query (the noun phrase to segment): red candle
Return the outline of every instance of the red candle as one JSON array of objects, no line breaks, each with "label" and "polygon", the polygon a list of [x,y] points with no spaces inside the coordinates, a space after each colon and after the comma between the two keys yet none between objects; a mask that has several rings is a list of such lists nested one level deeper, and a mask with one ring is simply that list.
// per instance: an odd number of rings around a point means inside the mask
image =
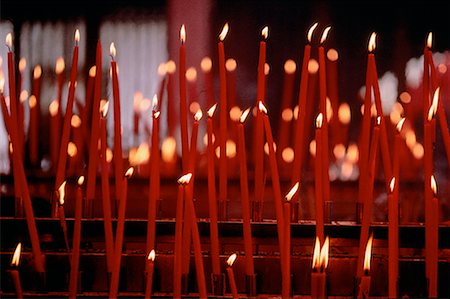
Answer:
[{"label": "red candle", "polygon": [[175,123],[176,115],[175,108],[174,89],[173,84],[174,86],[174,75],[176,71],[176,65],[174,61],[170,60],[166,63],[167,75],[168,73],[167,92],[167,120],[168,132],[168,136],[175,136]]},{"label": "red candle", "polygon": [[26,67],[26,59],[22,57],[19,61],[18,68],[19,68],[17,84],[17,89],[16,93],[18,93],[19,97],[17,104],[18,112],[17,110],[18,116],[18,126],[19,140],[21,151],[21,156],[23,159],[24,150],[25,130],[24,126],[25,126],[24,120],[25,116],[24,107],[24,103],[28,96],[28,92],[22,89],[22,81],[23,73]]},{"label": "red candle", "polygon": [[186,70],[186,55],[185,44],[186,36],[185,27],[183,23],[180,32],[180,37],[181,43],[179,51],[179,75],[180,109],[180,128],[181,132],[182,154],[182,168],[185,173],[188,169],[189,161],[189,150],[188,135],[187,114],[186,91],[186,80],[185,76]]},{"label": "red candle", "polygon": [[331,48],[326,52],[327,86],[328,98],[329,96],[331,107],[331,111],[333,116],[330,121],[331,131],[330,135],[331,141],[331,149],[336,145],[336,138],[339,138],[339,125],[337,115],[339,103],[338,82],[338,58],[339,54],[335,49]]},{"label": "red candle", "polygon": [[65,116],[64,117],[63,128],[60,147],[59,148],[59,153],[55,183],[55,190],[61,185],[65,178],[65,172],[67,160],[67,147],[69,142],[70,134],[70,127],[71,122],[74,99],[76,85],[78,62],[78,43],[80,38],[80,34],[78,28],[75,33],[75,45],[74,49],[71,69],[69,90],[67,103]]},{"label": "red candle", "polygon": [[[255,190],[254,200],[258,205],[258,207],[255,211],[254,220],[262,221],[262,205],[264,190],[264,152],[263,148],[264,142],[264,126],[262,116],[258,108],[255,123],[254,160],[254,171],[255,175],[254,180],[254,186]],[[263,39],[260,43],[259,52],[257,87],[257,93],[256,102],[259,103],[260,101],[264,103],[265,95],[265,74],[264,72],[266,56],[266,41],[268,34],[268,28],[266,25],[261,32]]]},{"label": "red candle", "polygon": [[439,243],[438,238],[438,234],[439,214],[438,207],[439,205],[437,197],[437,185],[434,176],[431,176],[431,189],[433,193],[432,198],[430,202],[430,222],[429,229],[430,237],[429,252],[427,255],[429,262],[428,290],[428,295],[430,298],[434,298],[438,296],[438,247]]},{"label": "red candle", "polygon": [[320,246],[320,242],[317,236],[316,239],[314,250],[312,268],[313,271],[311,275],[311,298],[325,298],[326,294],[326,270],[328,263],[329,240],[327,236],[322,246]]},{"label": "red candle", "polygon": [[98,163],[98,148],[99,130],[100,108],[101,89],[102,77],[102,48],[100,40],[98,40],[96,51],[96,72],[94,90],[94,101],[92,109],[92,117],[90,141],[89,153],[88,174],[87,180],[86,203],[86,210],[87,216],[92,217],[92,206],[95,195],[96,180]]},{"label": "red candle", "polygon": [[[7,133],[11,135],[12,134],[11,127],[11,118],[8,107],[9,106],[9,102],[7,105],[6,100],[3,94],[3,85],[0,88],[0,98],[2,113],[4,121],[4,123]],[[1,83],[4,84],[4,80]]]},{"label": "red candle", "polygon": [[59,217],[60,221],[60,225],[63,233],[64,238],[67,251],[68,254],[70,254],[70,248],[67,233],[67,226],[66,222],[64,206],[65,200],[65,189],[66,181],[64,181],[57,190],[58,198],[58,209],[57,213]]},{"label": "red candle", "polygon": [[227,199],[227,182],[228,178],[227,171],[227,155],[226,151],[227,131],[227,121],[228,117],[227,100],[227,90],[224,46],[223,41],[227,34],[229,28],[226,22],[219,36],[218,50],[219,64],[220,89],[219,118],[219,126],[220,130],[219,135],[220,157],[219,162],[219,198],[221,205],[220,215],[222,219],[226,219],[226,212],[225,203]]},{"label": "red candle", "polygon": [[80,117],[76,114],[74,114],[71,119],[72,137],[73,142],[76,146],[77,152],[76,158],[75,160],[77,164],[75,167],[77,171],[81,169],[80,164],[84,163],[84,141],[82,129],[82,122]]},{"label": "red candle", "polygon": [[80,251],[81,231],[82,205],[83,197],[82,190],[82,186],[84,182],[84,176],[80,176],[77,182],[78,188],[77,186],[75,208],[73,240],[71,265],[69,283],[69,298],[76,298],[78,282],[79,266]]},{"label": "red candle", "polygon": [[254,271],[253,250],[252,241],[250,213],[249,193],[248,186],[247,160],[246,155],[246,148],[245,141],[244,128],[243,124],[245,121],[250,111],[250,108],[247,108],[242,114],[237,125],[238,127],[238,152],[240,164],[240,176],[241,198],[242,209],[243,225],[244,248],[245,254],[245,274],[248,276],[254,275]]},{"label": "red candle", "polygon": [[132,175],[134,171],[134,167],[130,167],[126,172],[123,181],[123,187],[120,200],[117,223],[115,240],[114,257],[113,269],[111,279],[109,294],[109,298],[117,298],[117,296],[119,285],[120,268],[122,252],[124,232],[125,218],[127,198],[128,180]]},{"label": "red candle", "polygon": [[151,298],[152,292],[153,277],[154,269],[155,251],[153,248],[148,255],[146,263],[146,283],[145,294],[145,298]]},{"label": "red candle", "polygon": [[[90,129],[88,125],[87,125],[91,120],[92,115],[93,97],[94,86],[96,74],[96,66],[93,66],[89,69],[86,89],[85,102],[85,109],[84,109],[82,114],[83,128],[83,134],[87,141],[88,140],[90,139]],[[89,143],[87,143],[88,145],[89,147]]]},{"label": "red candle", "polygon": [[116,49],[113,42],[110,45],[110,53],[112,58],[111,62],[112,78],[113,100],[114,106],[114,161],[115,177],[116,197],[119,197],[122,189],[122,176],[123,170],[122,147],[122,141],[121,120],[120,95],[116,61],[114,60],[116,55]]},{"label": "red candle", "polygon": [[218,232],[217,215],[216,191],[215,178],[215,164],[213,134],[213,117],[217,104],[214,104],[207,112],[208,117],[207,120],[207,134],[208,142],[207,146],[208,188],[208,201],[209,205],[210,227],[211,250],[212,266],[212,274],[220,274],[219,242]]},{"label": "red candle", "polygon": [[[281,116],[279,120],[279,135],[278,144],[280,149],[280,153],[289,145],[290,125],[292,118],[286,118],[285,116],[286,112],[292,111],[291,109],[293,97],[293,82],[295,77],[296,67],[296,63],[290,59],[285,62],[284,67],[284,71],[283,90],[281,98],[281,102],[280,111]],[[278,157],[281,158],[281,153]]]},{"label": "red candle", "polygon": [[292,174],[291,183],[296,183],[294,182],[300,181],[301,175],[302,166],[303,158],[305,150],[305,144],[306,140],[305,135],[306,120],[305,122],[306,115],[308,83],[309,74],[308,69],[310,58],[311,47],[310,45],[313,33],[315,28],[317,27],[318,23],[314,23],[308,31],[307,38],[308,42],[304,48],[304,53],[302,65],[300,87],[298,99],[298,115],[295,127],[295,133],[294,158]]},{"label": "red candle", "polygon": [[201,68],[204,75],[204,84],[206,92],[206,104],[209,108],[210,107],[215,104],[215,100],[213,86],[213,78],[212,65],[212,61],[210,57],[206,56],[201,61]]},{"label": "red candle", "polygon": [[390,191],[388,195],[388,260],[388,271],[389,275],[388,290],[389,298],[397,298],[398,266],[398,257],[399,253],[398,240],[398,182],[396,185],[396,177],[393,177],[390,183]]},{"label": "red candle", "polygon": [[368,241],[365,249],[364,270],[364,276],[361,277],[360,286],[359,284],[358,298],[369,298],[370,288],[371,278],[369,275],[370,268],[370,264],[372,245],[373,236],[372,234]]},{"label": "red candle", "polygon": [[[62,95],[64,80],[64,75],[65,65],[64,58],[62,57],[58,57],[56,61],[55,70],[57,87],[56,85],[56,98],[58,102],[59,106],[61,106],[62,99]],[[61,110],[58,111],[58,115],[61,115]]]},{"label": "red candle", "polygon": [[160,161],[159,138],[159,121],[160,111],[157,111],[158,107],[158,100],[155,94],[153,101],[153,113],[152,140],[150,162],[150,184],[148,210],[148,214],[147,237],[146,246],[147,252],[156,246],[155,242],[156,226],[156,216],[157,202],[160,196],[160,175],[159,168]]},{"label": "red candle", "polygon": [[185,74],[187,82],[188,88],[187,86],[188,96],[187,101],[189,104],[190,111],[192,109],[191,106],[194,102],[198,103],[197,82],[197,72],[195,67],[190,67],[186,70],[186,74]]},{"label": "red candle", "polygon": [[21,285],[19,272],[18,269],[20,259],[21,249],[21,243],[18,243],[18,244],[13,255],[11,263],[11,267],[8,271],[12,281],[13,281],[15,292],[18,299],[19,299],[23,298],[23,294]]},{"label": "red candle", "polygon": [[351,112],[350,107],[348,103],[344,102],[339,105],[338,112],[338,121],[335,126],[339,128],[337,130],[336,128],[335,145],[340,144],[344,145],[346,148],[348,145],[349,135],[349,131],[351,119]]},{"label": "red candle", "polygon": [[226,79],[227,85],[227,98],[228,111],[234,107],[236,106],[236,73],[237,63],[235,59],[231,58],[230,58],[226,60],[225,65],[227,73]]},{"label": "red candle", "polygon": [[38,142],[39,128],[39,115],[40,113],[39,108],[39,104],[35,95],[31,95],[29,99],[30,118],[29,131],[28,141],[29,147],[29,153],[30,163],[35,166],[38,164],[39,157],[38,153],[39,151],[38,146],[39,146]]},{"label": "red candle", "polygon": [[315,191],[316,199],[315,203],[316,219],[316,235],[322,243],[324,239],[324,213],[323,206],[324,202],[323,197],[323,178],[322,171],[324,170],[322,164],[322,149],[323,145],[322,138],[322,134],[323,114],[320,112],[316,119],[315,144],[316,144],[315,159]]},{"label": "red candle", "polygon": [[53,167],[56,168],[57,166],[59,146],[59,128],[58,113],[59,105],[57,100],[56,99],[51,102],[49,106],[50,122],[50,155]]},{"label": "red candle", "polygon": [[228,258],[227,263],[228,264],[227,269],[226,267],[229,282],[230,288],[232,295],[233,299],[235,299],[239,298],[233,270],[233,268],[232,267],[237,257],[237,255],[235,254],[233,254]]}]

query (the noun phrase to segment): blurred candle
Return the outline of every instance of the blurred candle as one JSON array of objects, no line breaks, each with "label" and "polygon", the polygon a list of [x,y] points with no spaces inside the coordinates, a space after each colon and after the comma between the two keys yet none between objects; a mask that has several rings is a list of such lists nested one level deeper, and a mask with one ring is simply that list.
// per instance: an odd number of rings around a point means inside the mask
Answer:
[{"label": "blurred candle", "polygon": [[204,75],[204,84],[206,91],[206,103],[207,107],[212,107],[210,106],[214,105],[215,100],[213,86],[213,78],[212,65],[212,61],[210,57],[206,56],[201,61],[201,68]]},{"label": "blurred candle", "polygon": [[226,269],[227,271],[230,288],[232,295],[233,299],[235,299],[239,298],[233,270],[233,268],[232,267],[237,257],[237,256],[235,253],[231,255],[230,256],[227,261],[227,265],[228,265]]},{"label": "blurred candle", "polygon": [[63,234],[66,247],[68,255],[70,254],[70,249],[67,232],[67,227],[65,213],[64,207],[65,199],[65,191],[66,181],[64,181],[60,186],[58,189],[58,215],[60,220],[60,224]]},{"label": "blurred candle", "polygon": [[56,170],[58,158],[59,142],[59,131],[58,110],[59,105],[57,100],[53,100],[50,104],[49,106],[50,122],[50,155],[53,167]]},{"label": "blurred candle", "polygon": [[370,275],[369,274],[370,268],[371,252],[372,248],[373,234],[372,234],[367,243],[365,251],[364,266],[364,274],[361,278],[360,284],[359,287],[358,298],[369,298],[371,279]]},{"label": "blurred candle", "polygon": [[399,253],[398,240],[398,183],[396,183],[396,177],[392,177],[390,184],[390,190],[388,196],[388,263],[388,271],[389,275],[388,286],[388,294],[389,298],[397,298],[398,268],[398,257]]},{"label": "blurred candle", "polygon": [[226,60],[225,65],[227,72],[226,80],[227,84],[227,103],[228,107],[227,109],[228,111],[232,108],[236,106],[236,73],[237,63],[235,59],[231,58],[230,58]]},{"label": "blurred candle", "polygon": [[176,114],[175,109],[176,105],[174,97],[174,75],[176,71],[176,65],[174,61],[173,60],[169,60],[166,64],[166,68],[168,76],[167,87],[167,120],[168,132],[168,136],[175,136],[175,124]]},{"label": "blurred candle", "polygon": [[35,95],[31,95],[28,101],[30,112],[29,137],[28,135],[29,154],[30,162],[33,166],[38,166],[39,154],[39,146],[38,142],[39,128],[39,116],[40,112],[39,109],[39,105],[37,101],[37,97]]}]

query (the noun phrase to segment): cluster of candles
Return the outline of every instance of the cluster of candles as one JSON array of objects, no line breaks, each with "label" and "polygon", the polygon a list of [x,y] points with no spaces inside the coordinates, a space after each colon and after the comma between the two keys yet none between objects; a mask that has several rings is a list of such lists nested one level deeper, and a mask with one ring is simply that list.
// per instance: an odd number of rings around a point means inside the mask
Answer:
[{"label": "cluster of candles", "polygon": [[[117,298],[123,243],[128,181],[134,170],[132,166],[124,173],[122,154],[118,69],[114,44],[110,44],[112,92],[114,111],[114,140],[113,159],[117,206],[117,224],[115,236],[113,235],[106,137],[106,120],[109,102],[101,99],[102,72],[91,72],[88,86],[93,94],[81,108],[81,116],[77,119],[73,113],[78,63],[78,49],[79,33],[77,29],[71,69],[67,103],[60,135],[56,124],[52,129],[58,142],[51,147],[52,156],[56,166],[54,195],[52,202],[52,214],[60,220],[71,262],[69,289],[69,298],[76,298],[83,208],[85,217],[92,217],[96,183],[97,169],[101,168],[101,182],[107,270],[110,275],[109,297]],[[291,203],[298,200],[307,139],[307,106],[313,105],[308,97],[308,74],[312,45],[312,37],[318,23],[309,29],[303,57],[297,114],[295,123],[291,188],[283,198],[280,184],[279,165],[271,124],[265,103],[266,83],[266,43],[268,28],[263,28],[259,52],[253,147],[253,156],[255,193],[252,207],[249,196],[247,161],[244,124],[252,108],[241,110],[235,122],[240,179],[247,292],[251,297],[257,294],[252,248],[251,219],[261,221],[265,180],[264,145],[266,140],[280,253],[283,299],[291,296],[291,226],[292,214]],[[406,119],[400,117],[396,126],[394,149],[391,156],[388,140],[388,127],[382,109],[374,51],[376,34],[370,36],[363,115],[358,161],[360,170],[358,202],[363,206],[357,277],[361,279],[359,297],[368,297],[370,288],[369,274],[372,239],[369,235],[371,225],[375,168],[379,146],[388,196],[389,242],[389,297],[397,297],[398,261],[398,239],[399,149],[403,140],[401,133]],[[198,289],[200,298],[208,297],[200,239],[194,202],[194,183],[196,171],[198,128],[203,115],[199,107],[195,113],[189,142],[186,85],[186,32],[183,24],[180,31],[180,41],[178,69],[179,79],[179,121],[181,136],[181,176],[178,180],[178,194],[176,202],[173,297],[180,298],[189,273],[190,245],[193,244]],[[220,85],[218,133],[214,134],[213,117],[218,104],[209,99],[207,114],[207,172],[213,288],[214,294],[223,294],[224,275],[220,270],[218,220],[226,220],[228,180],[227,141],[229,118],[227,106],[227,75],[224,44],[229,28],[226,23],[218,39],[218,61]],[[424,175],[426,242],[426,275],[428,279],[428,296],[437,297],[438,211],[437,189],[433,174],[433,144],[436,140],[436,114],[438,118],[447,155],[450,162],[450,139],[431,53],[431,33],[424,49],[423,99],[424,121]],[[326,272],[330,242],[324,231],[324,202],[330,201],[329,121],[331,117],[324,45],[331,27],[327,27],[323,31],[318,48],[319,112],[315,120],[315,202],[316,238],[312,266],[311,294],[315,299],[326,296]],[[45,271],[23,160],[24,151],[23,126],[17,92],[21,88],[16,86],[11,34],[7,34],[9,101],[3,96],[3,83],[1,87],[2,110],[10,141],[16,199],[25,212],[30,237],[36,272],[41,273]],[[149,181],[148,222],[146,245],[146,297],[151,297],[155,251],[155,229],[157,202],[160,195],[160,103],[166,82],[164,77],[159,92],[153,100],[151,152],[149,163]],[[87,175],[79,177],[74,216],[74,230],[70,247],[64,210],[65,189],[71,136],[83,140],[82,136],[90,136]],[[37,110],[31,110],[29,143],[30,161],[37,160],[35,121]],[[234,253],[228,260],[227,272],[233,297],[238,297],[232,266],[236,258]],[[29,108],[35,107],[39,101],[39,82],[35,82]],[[102,46],[99,40],[97,45],[95,70],[100,70],[102,63]],[[215,143],[219,149],[219,188],[216,192]],[[11,273],[19,298],[21,293],[18,275],[13,269]],[[59,116],[61,108],[60,100],[51,108]],[[173,82],[167,79],[168,93],[173,93]],[[18,265],[17,249],[12,264]],[[285,143],[288,137],[284,135],[280,142]],[[374,100],[375,113],[371,112]],[[174,105],[173,98],[167,104]],[[91,118],[91,126],[86,124]]]}]

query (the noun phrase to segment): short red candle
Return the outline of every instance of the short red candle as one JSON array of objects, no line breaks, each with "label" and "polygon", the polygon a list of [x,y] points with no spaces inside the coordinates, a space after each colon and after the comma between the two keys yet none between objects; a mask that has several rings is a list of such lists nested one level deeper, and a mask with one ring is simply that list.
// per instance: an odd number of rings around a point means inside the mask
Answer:
[{"label": "short red candle", "polygon": [[228,265],[226,269],[228,277],[229,284],[233,299],[235,299],[239,298],[235,279],[233,269],[232,267],[234,263],[237,256],[236,254],[233,254],[228,258],[227,263]]},{"label": "short red candle", "polygon": [[175,231],[174,257],[174,265],[173,294],[174,298],[181,298],[181,287],[182,265],[182,236],[183,224],[184,196],[184,192],[186,181],[193,175],[190,173],[185,175],[184,175],[178,179],[178,193],[176,206]]},{"label": "short red candle", "polygon": [[145,293],[145,297],[143,298],[151,298],[152,292],[153,279],[154,269],[155,251],[152,249],[149,254],[146,261],[146,280]]},{"label": "short red candle", "polygon": [[20,259],[21,249],[21,243],[19,243],[16,247],[15,252],[14,252],[11,264],[11,268],[7,270],[10,276],[13,283],[16,295],[18,299],[22,299],[23,295],[18,268]]}]

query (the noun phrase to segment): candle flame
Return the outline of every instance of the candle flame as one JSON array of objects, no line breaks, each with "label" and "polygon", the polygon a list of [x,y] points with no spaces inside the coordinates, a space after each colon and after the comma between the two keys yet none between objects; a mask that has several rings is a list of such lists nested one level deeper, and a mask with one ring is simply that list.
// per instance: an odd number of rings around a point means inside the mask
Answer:
[{"label": "candle flame", "polygon": [[203,114],[201,109],[198,109],[194,116],[194,120],[197,121],[198,121],[202,118]]},{"label": "candle flame", "polygon": [[171,162],[174,160],[176,149],[176,142],[174,137],[169,136],[162,142],[161,149],[161,156],[163,161],[166,162]]},{"label": "candle flame", "polygon": [[192,177],[192,173],[188,173],[184,175],[179,178],[177,182],[180,184],[185,185],[189,184],[190,181]]},{"label": "candle flame", "polygon": [[11,266],[13,266],[18,267],[20,259],[21,251],[21,243],[18,243],[14,252],[11,262]]},{"label": "candle flame", "polygon": [[107,114],[109,106],[109,101],[105,100],[101,100],[100,103],[100,112],[102,116],[103,117],[105,118]]},{"label": "candle flame", "polygon": [[57,100],[54,100],[50,103],[49,108],[49,112],[51,115],[52,116],[56,116],[58,112],[59,106],[59,104]]},{"label": "candle flame", "polygon": [[111,42],[110,47],[110,54],[113,59],[115,58],[116,54],[116,48],[114,42]]},{"label": "candle flame", "polygon": [[231,72],[235,71],[237,67],[237,63],[235,59],[231,58],[230,58],[226,60],[225,66],[227,71],[230,72]]},{"label": "candle flame", "polygon": [[295,73],[296,69],[296,63],[291,59],[287,59],[284,65],[284,69],[285,73],[290,74],[291,74]]},{"label": "candle flame", "polygon": [[433,118],[436,113],[438,105],[439,97],[439,92],[440,88],[438,87],[434,93],[432,103],[429,109],[428,114],[428,119],[430,122],[432,118]]},{"label": "candle flame", "polygon": [[67,154],[72,158],[76,156],[77,154],[77,147],[74,142],[69,142],[68,145],[67,150]]},{"label": "candle flame", "polygon": [[151,108],[155,111],[157,109],[158,103],[158,99],[157,94],[155,94],[152,99],[152,107],[154,108]]},{"label": "candle flame", "polygon": [[400,133],[402,129],[404,123],[406,119],[407,118],[403,118],[397,123],[396,128],[399,133]]},{"label": "candle flame", "polygon": [[80,34],[79,29],[76,29],[74,36],[74,39],[77,44],[78,44],[78,43],[80,40]]},{"label": "candle flame", "polygon": [[437,193],[437,185],[434,175],[432,175],[430,179],[431,188],[435,196]]},{"label": "candle flame", "polygon": [[167,67],[166,63],[160,63],[158,66],[158,67],[157,71],[159,76],[165,76],[167,72]]},{"label": "candle flame", "polygon": [[427,38],[427,47],[429,48],[433,47],[432,46],[433,33],[431,32],[429,32]]},{"label": "candle flame", "polygon": [[329,246],[329,239],[327,236],[324,243],[322,246],[320,253],[320,264],[322,269],[326,269],[328,264]]},{"label": "candle flame", "polygon": [[347,103],[343,103],[339,106],[338,111],[338,118],[341,123],[346,125],[350,123],[351,119],[351,112],[350,107]]},{"label": "candle flame", "polygon": [[381,116],[377,116],[376,120],[376,124],[378,127],[381,123]]},{"label": "candle flame", "polygon": [[206,73],[211,71],[212,67],[212,61],[210,57],[206,56],[201,61],[201,67],[202,71]]},{"label": "candle flame", "polygon": [[40,65],[36,65],[33,71],[33,78],[36,79],[40,78],[42,74],[42,69]]},{"label": "candle flame", "polygon": [[125,175],[125,177],[129,179],[133,174],[134,172],[134,167],[129,167],[126,172]]},{"label": "candle flame", "polygon": [[285,198],[288,201],[290,201],[297,191],[299,187],[300,182],[296,182],[295,184],[286,195]]},{"label": "candle flame", "polygon": [[213,117],[215,111],[217,106],[217,103],[216,103],[208,109],[207,112],[208,117],[211,117],[209,118]]},{"label": "candle flame", "polygon": [[243,111],[239,119],[240,123],[244,123],[247,118],[248,114],[249,116],[250,108],[247,108],[247,109]]},{"label": "candle flame", "polygon": [[375,50],[376,46],[376,34],[377,36],[376,32],[373,32],[370,37],[369,42],[368,48],[369,52],[373,52]]},{"label": "candle flame", "polygon": [[268,37],[268,26],[266,26],[262,29],[261,34],[263,37],[265,41]]},{"label": "candle flame", "polygon": [[311,43],[312,37],[314,31],[318,25],[318,22],[317,22],[313,24],[308,31],[307,38],[309,43]]},{"label": "candle flame", "polygon": [[19,99],[21,103],[23,103],[27,100],[28,96],[29,95],[27,90],[23,90],[20,92]]},{"label": "candle flame", "polygon": [[89,76],[91,77],[95,77],[96,75],[96,66],[92,66],[89,70]]},{"label": "candle flame", "polygon": [[323,32],[320,42],[320,44],[323,44],[326,40],[329,32],[331,28],[331,26],[328,26],[328,28],[327,26]]},{"label": "candle flame", "polygon": [[29,99],[29,106],[31,110],[33,108],[36,107],[37,103],[37,100],[35,96],[33,95],[31,95]]},{"label": "candle flame", "polygon": [[161,113],[160,111],[157,111],[153,113],[153,115],[155,119],[159,118],[159,117]]},{"label": "candle flame", "polygon": [[321,113],[320,112],[316,118],[316,128],[320,128],[322,127],[323,119],[323,114]]},{"label": "candle flame", "polygon": [[390,182],[389,186],[390,188],[390,192],[392,193],[395,187],[396,179],[397,178],[393,177]]},{"label": "candle flame", "polygon": [[153,248],[148,255],[147,259],[153,262],[155,259],[156,253],[155,255],[155,251]]},{"label": "candle flame", "polygon": [[64,204],[65,195],[65,191],[66,181],[64,181],[60,186],[58,189],[59,202],[61,206],[62,205]]},{"label": "candle flame", "polygon": [[312,268],[317,270],[320,266],[320,241],[318,237],[316,236],[315,244],[314,249],[313,255]]},{"label": "candle flame", "polygon": [[80,186],[82,186],[84,182],[85,178],[84,176],[80,176],[78,179],[77,184]]},{"label": "candle flame", "polygon": [[180,40],[182,44],[184,44],[186,40],[186,33],[185,26],[183,23],[180,30]]},{"label": "candle flame", "polygon": [[173,60],[169,60],[168,62],[167,60],[166,66],[167,72],[170,74],[174,74],[176,70],[176,64]]},{"label": "candle flame", "polygon": [[71,126],[75,128],[76,128],[80,127],[81,123],[82,122],[80,117],[76,114],[74,114],[71,119]]},{"label": "candle flame", "polygon": [[232,267],[237,257],[237,255],[238,254],[234,253],[232,255],[231,254],[227,260],[227,264],[231,267]]},{"label": "candle flame", "polygon": [[7,46],[9,49],[9,51],[12,47],[12,34],[10,33],[8,33],[6,37],[5,42]]},{"label": "candle flame", "polygon": [[224,41],[225,38],[228,32],[229,28],[229,27],[228,23],[224,23],[226,24],[224,25],[222,30],[219,36],[220,41]]},{"label": "candle flame", "polygon": [[27,60],[23,57],[21,58],[20,58],[18,67],[20,72],[22,73],[25,69],[27,64],[26,61]]},{"label": "candle flame", "polygon": [[264,113],[267,114],[267,109],[263,103],[261,102],[263,101],[259,101],[258,103],[258,107],[261,113],[262,112]]},{"label": "candle flame", "polygon": [[370,264],[372,247],[373,237],[373,233],[372,233],[367,243],[365,251],[364,267],[364,271],[370,271]]},{"label": "candle flame", "polygon": [[56,62],[55,71],[56,74],[60,74],[64,71],[65,67],[65,63],[63,57],[58,57]]}]

